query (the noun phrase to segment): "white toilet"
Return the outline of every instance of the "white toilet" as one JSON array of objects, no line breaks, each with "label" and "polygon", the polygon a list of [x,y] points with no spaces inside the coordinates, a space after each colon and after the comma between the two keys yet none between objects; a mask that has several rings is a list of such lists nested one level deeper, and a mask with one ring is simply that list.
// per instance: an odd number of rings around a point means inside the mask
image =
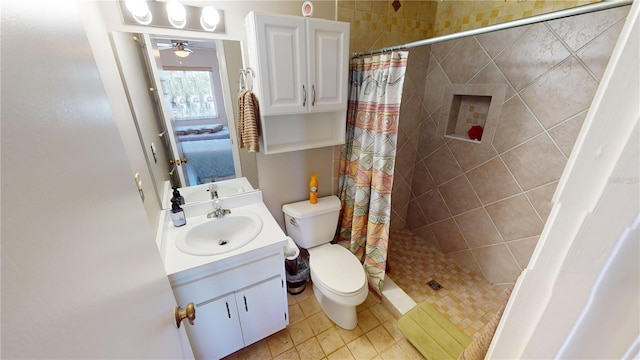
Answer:
[{"label": "white toilet", "polygon": [[368,291],[366,274],[362,265],[356,257],[347,249],[340,245],[330,243],[335,235],[341,204],[339,199],[335,196],[318,198],[318,204],[311,204],[307,201],[283,205],[286,229],[288,234],[298,246],[307,249],[309,253],[309,264],[314,293],[323,311],[334,323],[345,329],[354,329],[357,324],[356,306],[362,304],[367,297]]}]

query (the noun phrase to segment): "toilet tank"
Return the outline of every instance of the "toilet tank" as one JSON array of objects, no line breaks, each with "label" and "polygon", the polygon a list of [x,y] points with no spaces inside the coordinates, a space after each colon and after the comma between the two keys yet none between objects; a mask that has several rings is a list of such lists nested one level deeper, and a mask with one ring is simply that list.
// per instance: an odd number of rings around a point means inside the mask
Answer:
[{"label": "toilet tank", "polygon": [[310,204],[308,200],[283,205],[282,209],[284,213],[286,230],[288,235],[292,238],[297,245],[306,249],[331,242],[333,240],[337,227],[341,203],[338,197],[334,196],[319,198],[317,204]]}]

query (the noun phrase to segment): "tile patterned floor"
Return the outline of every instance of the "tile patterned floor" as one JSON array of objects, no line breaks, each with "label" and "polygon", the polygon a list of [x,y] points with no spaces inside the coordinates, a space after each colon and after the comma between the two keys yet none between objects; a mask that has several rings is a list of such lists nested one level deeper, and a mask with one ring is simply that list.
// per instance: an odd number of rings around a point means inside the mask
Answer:
[{"label": "tile patterned floor", "polygon": [[391,360],[402,359],[423,359],[419,352],[413,347],[397,328],[396,321],[376,297],[370,294],[363,304],[358,307],[358,326],[352,330],[344,330],[333,323],[322,311],[313,293],[310,283],[302,294],[293,296],[288,294],[290,324],[286,329],[228,356],[224,360],[247,359],[291,359],[314,360],[324,359],[333,360],[354,359],[358,360],[375,359]]},{"label": "tile patterned floor", "polygon": [[[349,332],[337,326],[323,313],[313,294],[312,285],[308,284],[306,290],[298,295],[288,295],[290,324],[286,329],[230,355],[224,360],[249,359],[272,359],[333,360],[354,359],[358,360],[379,359],[387,360],[408,359],[423,359],[420,353],[414,348],[397,328],[396,320],[374,295],[370,294],[363,304],[358,307],[358,326]],[[389,260],[391,278],[416,302],[428,301],[470,336],[474,336],[490,319],[507,297],[502,287],[492,285],[481,276],[463,268],[454,261],[409,232],[405,230],[391,233]],[[436,292],[425,283],[432,279],[436,280],[444,287]]]},{"label": "tile patterned floor", "polygon": [[[472,337],[490,320],[507,298],[504,286],[497,286],[490,283],[483,277],[464,268],[455,261],[420,239],[407,230],[391,232],[389,244],[388,276],[416,302],[427,301],[457,325],[467,334]],[[432,279],[437,281],[443,288],[437,291],[430,288],[426,283]]]}]

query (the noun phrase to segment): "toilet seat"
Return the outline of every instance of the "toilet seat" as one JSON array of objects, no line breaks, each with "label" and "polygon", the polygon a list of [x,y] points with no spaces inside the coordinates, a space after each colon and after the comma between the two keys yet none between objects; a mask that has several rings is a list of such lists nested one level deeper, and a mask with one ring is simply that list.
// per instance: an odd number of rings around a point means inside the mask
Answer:
[{"label": "toilet seat", "polygon": [[357,295],[366,287],[366,277],[364,269],[356,257],[347,249],[339,245],[326,244],[314,248],[308,249],[310,254],[309,260],[311,276],[313,281],[321,283],[322,287],[336,294],[344,296]]}]

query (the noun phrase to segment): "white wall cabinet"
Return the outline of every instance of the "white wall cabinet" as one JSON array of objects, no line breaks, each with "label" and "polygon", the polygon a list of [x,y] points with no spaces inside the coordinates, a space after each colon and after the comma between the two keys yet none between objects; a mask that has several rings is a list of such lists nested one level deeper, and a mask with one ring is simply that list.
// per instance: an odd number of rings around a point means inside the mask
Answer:
[{"label": "white wall cabinet", "polygon": [[240,260],[240,266],[224,269],[189,280],[180,285],[174,285],[173,290],[178,303],[194,302],[196,309],[196,317],[194,325],[187,325],[187,331],[195,357],[199,359],[219,359],[285,328],[288,323],[288,310],[284,271],[284,256],[282,252],[248,261]]},{"label": "white wall cabinet", "polygon": [[257,72],[253,91],[257,94],[260,103],[262,138],[262,147],[265,154],[335,145],[344,143],[348,95],[349,23],[293,16],[266,14],[251,12],[246,18],[249,55],[249,64]]}]

